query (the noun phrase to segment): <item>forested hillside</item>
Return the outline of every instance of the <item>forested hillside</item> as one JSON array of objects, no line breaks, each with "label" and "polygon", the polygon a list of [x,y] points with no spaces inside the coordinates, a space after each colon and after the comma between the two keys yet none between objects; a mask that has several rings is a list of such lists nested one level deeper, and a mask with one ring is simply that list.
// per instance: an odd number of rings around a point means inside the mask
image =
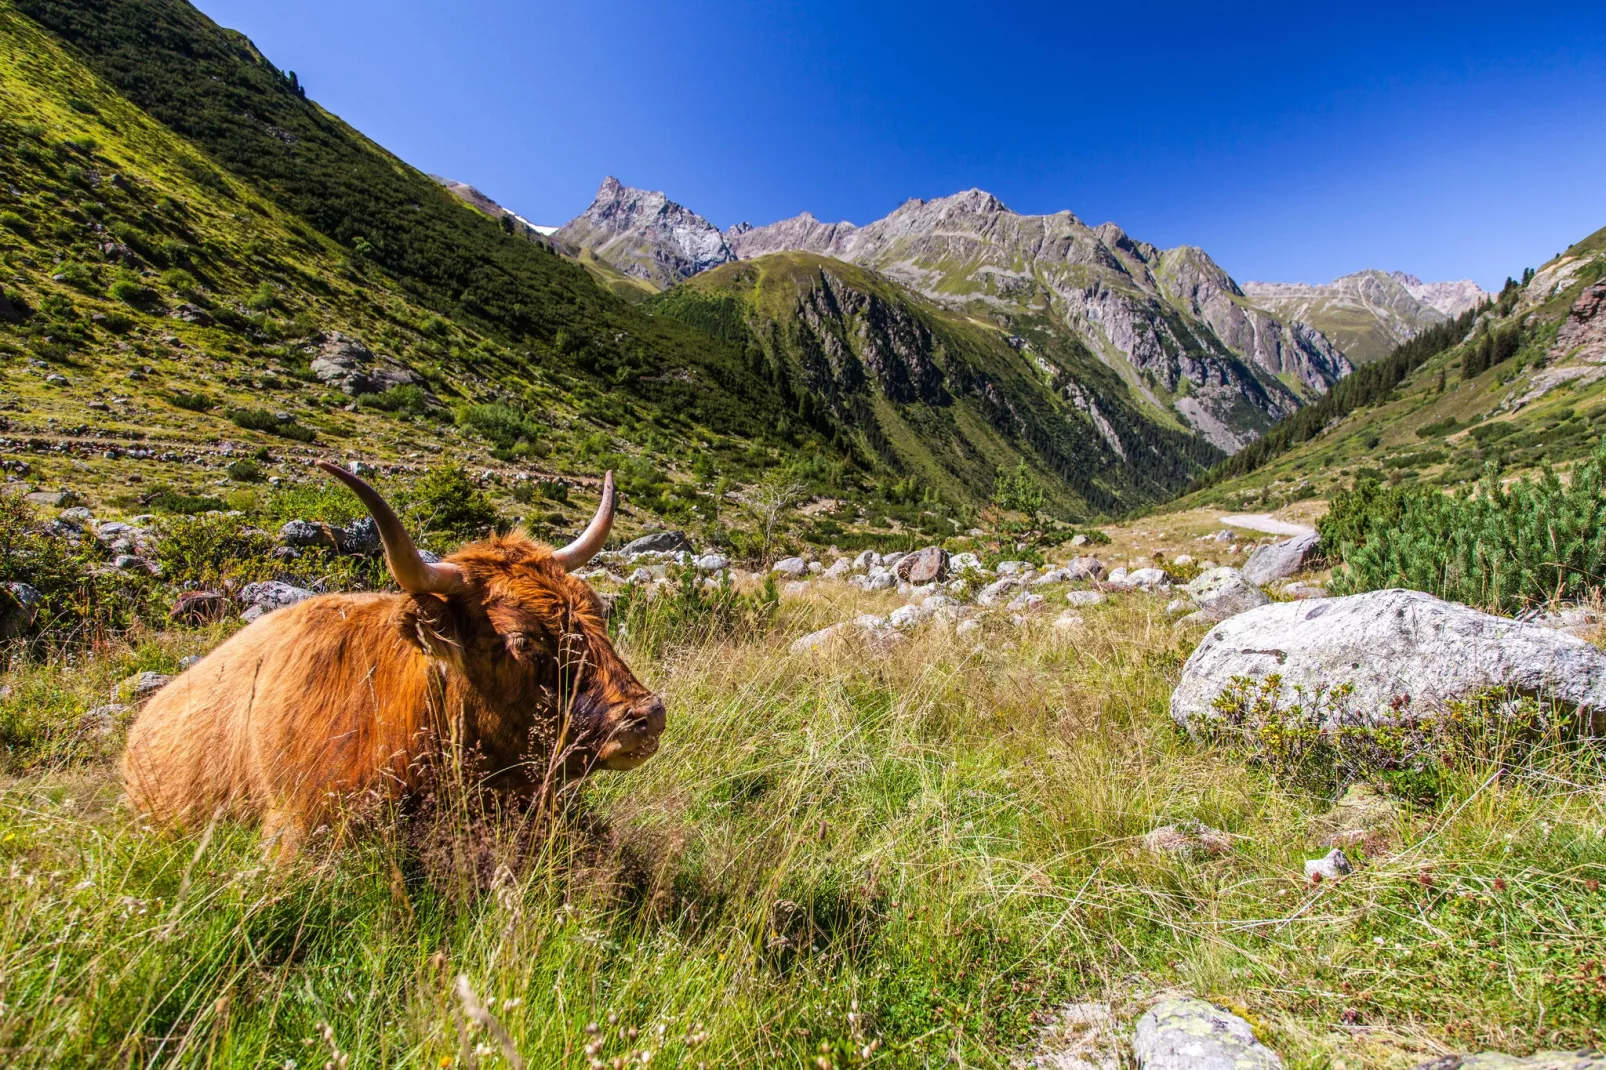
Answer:
[{"label": "forested hillside", "polygon": [[1203,475],[1182,503],[1273,504],[1300,498],[1325,496],[1365,475],[1395,484],[1461,485],[1478,479],[1490,466],[1507,477],[1549,464],[1567,467],[1591,454],[1606,427],[1606,234],[1603,229],[1578,242],[1541,267],[1510,280],[1496,298],[1395,348],[1386,358],[1364,366],[1317,403],[1281,422],[1266,436]]},{"label": "forested hillside", "polygon": [[[31,491],[70,491],[98,507],[134,511],[239,502],[254,480],[302,481],[305,457],[341,453],[363,458],[404,481],[441,462],[470,465],[515,518],[556,533],[578,516],[565,501],[516,498],[517,480],[586,480],[608,465],[622,470],[630,524],[656,519],[717,533],[732,516],[726,497],[746,482],[783,468],[814,492],[849,504],[840,515],[855,526],[908,522],[950,532],[989,498],[999,465],[1027,455],[1058,513],[1071,520],[1115,513],[1172,494],[1218,455],[1179,434],[1155,436],[1133,474],[1061,404],[1019,404],[992,414],[989,445],[911,498],[908,487],[932,474],[924,459],[945,444],[927,437],[915,449],[881,449],[879,415],[859,407],[822,404],[788,376],[756,375],[746,341],[623,300],[582,265],[474,210],[328,113],[239,34],[218,27],[181,0],[116,0],[95,6],[32,0],[0,12],[0,137],[6,150],[0,162],[0,354],[14,467]],[[995,338],[972,355],[1019,366],[1021,357]],[[228,471],[244,455],[254,455],[243,482]],[[983,367],[983,378],[1000,382],[1022,373]],[[916,436],[950,429],[912,424]]]}]

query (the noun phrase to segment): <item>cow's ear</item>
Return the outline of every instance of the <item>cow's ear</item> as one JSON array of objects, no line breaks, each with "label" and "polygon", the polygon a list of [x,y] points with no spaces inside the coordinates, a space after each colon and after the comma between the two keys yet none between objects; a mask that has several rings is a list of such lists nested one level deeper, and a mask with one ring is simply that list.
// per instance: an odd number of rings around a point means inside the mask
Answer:
[{"label": "cow's ear", "polygon": [[460,632],[449,599],[440,596],[425,594],[410,596],[397,621],[403,639],[427,655],[460,667],[463,653]]}]

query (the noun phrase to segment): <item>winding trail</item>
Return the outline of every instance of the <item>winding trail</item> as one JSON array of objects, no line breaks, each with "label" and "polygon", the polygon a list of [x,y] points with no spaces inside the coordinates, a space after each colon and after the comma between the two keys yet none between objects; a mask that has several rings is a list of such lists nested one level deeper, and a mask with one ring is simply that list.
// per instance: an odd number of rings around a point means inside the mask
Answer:
[{"label": "winding trail", "polygon": [[1220,523],[1226,526],[1233,527],[1277,535],[1294,536],[1314,533],[1315,529],[1308,526],[1276,519],[1268,514],[1234,514],[1220,516]]}]

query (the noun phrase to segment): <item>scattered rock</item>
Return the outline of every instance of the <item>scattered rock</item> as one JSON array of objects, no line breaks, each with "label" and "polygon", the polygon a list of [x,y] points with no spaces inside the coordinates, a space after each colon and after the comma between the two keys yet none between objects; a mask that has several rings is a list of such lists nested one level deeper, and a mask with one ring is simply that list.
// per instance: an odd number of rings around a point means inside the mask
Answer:
[{"label": "scattered rock", "polygon": [[1229,567],[1220,567],[1201,574],[1183,588],[1184,592],[1197,610],[1184,619],[1184,623],[1192,624],[1213,623],[1269,603],[1270,599],[1256,586],[1248,582],[1239,570]]},{"label": "scattered rock", "polygon": [[1146,567],[1127,573],[1124,578],[1125,582],[1142,590],[1150,590],[1165,589],[1170,586],[1170,576],[1165,570],[1155,567]]},{"label": "scattered rock", "polygon": [[1082,628],[1086,624],[1083,615],[1072,610],[1065,610],[1054,621],[1052,627],[1057,631],[1064,632]]},{"label": "scattered rock", "polygon": [[896,585],[896,579],[889,570],[869,577],[866,583],[866,590],[883,590],[890,589]]},{"label": "scattered rock", "polygon": [[1073,590],[1066,593],[1066,598],[1070,605],[1083,608],[1107,602],[1107,595],[1101,592],[1092,590]]},{"label": "scattered rock", "polygon": [[1077,534],[1071,538],[1069,545],[1075,548],[1078,548],[1088,544],[1090,540],[1085,534]]},{"label": "scattered rock", "polygon": [[934,607],[929,609],[924,605],[907,604],[892,611],[888,619],[890,626],[900,630],[907,630],[927,621],[935,611]]},{"label": "scattered rock", "polygon": [[1283,593],[1297,600],[1307,600],[1315,598],[1328,598],[1328,590],[1318,585],[1301,582],[1294,582],[1284,586]]},{"label": "scattered rock", "polygon": [[1316,880],[1333,880],[1353,872],[1353,866],[1342,850],[1336,847],[1320,858],[1306,860],[1304,864],[1304,872],[1307,879]]},{"label": "scattered rock", "polygon": [[424,382],[415,372],[391,358],[376,356],[360,342],[336,331],[329,331],[308,349],[311,356],[310,369],[320,382],[339,389],[349,396],[380,392],[402,385],[419,385]]},{"label": "scattered rock", "polygon": [[1027,613],[1034,612],[1042,608],[1046,601],[1045,597],[1039,594],[1027,592],[1019,594],[1009,602],[1006,608],[1012,612],[1021,613]]},{"label": "scattered rock", "polygon": [[989,607],[998,605],[1015,592],[1024,587],[1024,582],[1013,576],[1005,576],[984,587],[977,593],[976,600],[978,605]]},{"label": "scattered rock", "polygon": [[1606,627],[1606,614],[1599,610],[1588,606],[1568,605],[1531,617],[1532,622],[1541,626],[1580,637],[1586,637]]},{"label": "scattered rock", "polygon": [[199,590],[182,593],[170,609],[169,619],[177,623],[192,625],[199,625],[222,619],[229,613],[230,601],[221,593],[209,590]]},{"label": "scattered rock", "polygon": [[795,578],[803,576],[807,571],[807,563],[802,557],[788,557],[777,561],[770,570],[774,573]]},{"label": "scattered rock", "polygon": [[1096,558],[1088,556],[1073,558],[1066,567],[1067,579],[1074,581],[1096,581],[1102,578],[1106,571],[1103,563]]},{"label": "scattered rock", "polygon": [[137,704],[152,696],[173,679],[169,675],[147,670],[133,675],[120,682],[114,690],[118,698],[131,699]]},{"label": "scattered rock", "polygon": [[1198,999],[1168,999],[1151,1008],[1138,1022],[1134,1039],[1134,1052],[1141,1070],[1280,1070],[1283,1064],[1279,1056],[1257,1040],[1249,1023],[1236,1015]]},{"label": "scattered rock", "polygon": [[1187,858],[1219,855],[1231,848],[1231,837],[1226,833],[1194,820],[1159,826],[1143,836],[1140,843],[1143,848],[1152,853],[1171,855]]},{"label": "scattered rock", "polygon": [[955,634],[960,637],[964,637],[972,635],[980,631],[982,626],[980,621],[973,619],[962,620],[955,626]]},{"label": "scattered rock", "polygon": [[[1495,616],[1419,592],[1395,589],[1338,598],[1266,605],[1228,619],[1212,628],[1188,660],[1171,701],[1171,716],[1185,727],[1193,718],[1213,716],[1212,702],[1233,677],[1263,678],[1279,674],[1283,701],[1295,701],[1295,688],[1303,688],[1305,699],[1348,682],[1354,687],[1343,708],[1366,724],[1388,723],[1399,704],[1434,711],[1446,702],[1492,689],[1509,690],[1583,709],[1594,718],[1596,732],[1606,728],[1606,653],[1575,637],[1533,624]],[[1333,723],[1340,711],[1332,709],[1326,721]]]},{"label": "scattered rock", "polygon": [[1015,576],[1026,573],[1032,569],[1032,565],[1028,562],[1022,561],[1003,561],[998,564],[994,570],[997,575],[1001,577]]},{"label": "scattered rock", "polygon": [[24,494],[24,500],[30,504],[47,508],[61,508],[71,506],[76,496],[70,491],[41,491]]},{"label": "scattered rock", "polygon": [[95,707],[84,712],[80,717],[77,724],[77,730],[80,735],[87,736],[107,737],[113,735],[120,726],[133,711],[133,707],[125,704],[114,703]]},{"label": "scattered rock", "polygon": [[1314,531],[1286,539],[1276,543],[1256,548],[1243,567],[1244,576],[1252,584],[1263,585],[1287,578],[1302,570],[1316,551],[1320,538]]},{"label": "scattered rock", "polygon": [[320,522],[301,520],[289,520],[280,528],[277,538],[282,545],[296,548],[325,547],[338,550],[343,544],[345,533],[342,529]]},{"label": "scattered rock", "polygon": [[983,567],[980,557],[974,553],[966,551],[949,556],[948,567],[951,574],[968,570],[981,571]]},{"label": "scattered rock", "polygon": [[946,578],[948,571],[948,561],[946,552],[939,546],[930,546],[903,556],[895,565],[894,572],[898,579],[913,584],[922,584],[941,581]]},{"label": "scattered rock", "polygon": [[808,590],[808,581],[799,579],[786,582],[781,589],[781,594],[786,597],[791,598],[799,597]]},{"label": "scattered rock", "polygon": [[882,559],[880,554],[872,550],[864,550],[854,558],[852,566],[855,571],[868,571],[875,566],[882,565]]},{"label": "scattered rock", "polygon": [[253,620],[265,613],[289,606],[315,596],[315,592],[280,581],[264,581],[246,585],[240,592],[240,601],[259,612],[249,618]]},{"label": "scattered rock", "polygon": [[94,524],[94,518],[89,509],[82,506],[75,506],[61,511],[57,519],[61,522],[77,529],[92,528]]},{"label": "scattered rock", "polygon": [[340,543],[341,552],[351,555],[365,556],[377,553],[381,550],[382,544],[376,522],[368,515],[357,519],[345,526]]},{"label": "scattered rock", "polygon": [[27,583],[13,581],[0,585],[0,639],[12,639],[23,635],[32,627],[43,599],[43,593]]},{"label": "scattered rock", "polygon": [[1043,1029],[1034,1054],[1024,1064],[1032,1070],[1117,1070],[1124,1065],[1123,1055],[1128,1042],[1109,1004],[1100,1002],[1081,1002],[1071,1004],[1062,1009],[1057,1020]]},{"label": "scattered rock", "polygon": [[144,558],[136,555],[126,554],[120,554],[113,557],[112,568],[121,571],[134,571],[151,573],[155,571],[150,562]]},{"label": "scattered rock", "polygon": [[718,572],[725,569],[730,565],[727,557],[718,553],[709,553],[695,558],[692,563],[699,572],[710,573]]},{"label": "scattered rock", "polygon": [[199,655],[187,655],[179,660],[178,667],[181,672],[199,663],[203,658]]},{"label": "scattered rock", "polygon": [[664,553],[693,552],[693,547],[690,541],[683,533],[672,531],[664,531],[641,536],[625,545],[619,552],[626,557],[643,553]]},{"label": "scattered rock", "polygon": [[847,575],[852,570],[852,562],[843,556],[833,561],[831,565],[824,570],[823,577],[828,579],[837,580]]}]

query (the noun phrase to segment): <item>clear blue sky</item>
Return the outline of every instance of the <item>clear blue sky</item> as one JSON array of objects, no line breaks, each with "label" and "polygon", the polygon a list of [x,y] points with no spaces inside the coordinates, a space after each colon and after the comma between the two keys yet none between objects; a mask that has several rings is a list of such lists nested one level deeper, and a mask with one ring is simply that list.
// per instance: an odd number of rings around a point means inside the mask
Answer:
[{"label": "clear blue sky", "polygon": [[1320,281],[1367,266],[1407,270],[1428,279],[1471,277],[1489,289],[1606,223],[1606,23],[1589,4],[1173,4],[717,3],[518,3],[507,0],[199,0],[210,17],[248,34],[279,67],[297,70],[312,97],[418,168],[470,182],[537,223],[560,223],[585,208],[603,175],[664,192],[723,226],[745,219],[761,224],[808,209],[823,219],[873,220],[911,196],[932,197],[979,185],[1022,213],[1069,209],[1090,223],[1113,220],[1144,241],[1202,246],[1239,280]]}]

